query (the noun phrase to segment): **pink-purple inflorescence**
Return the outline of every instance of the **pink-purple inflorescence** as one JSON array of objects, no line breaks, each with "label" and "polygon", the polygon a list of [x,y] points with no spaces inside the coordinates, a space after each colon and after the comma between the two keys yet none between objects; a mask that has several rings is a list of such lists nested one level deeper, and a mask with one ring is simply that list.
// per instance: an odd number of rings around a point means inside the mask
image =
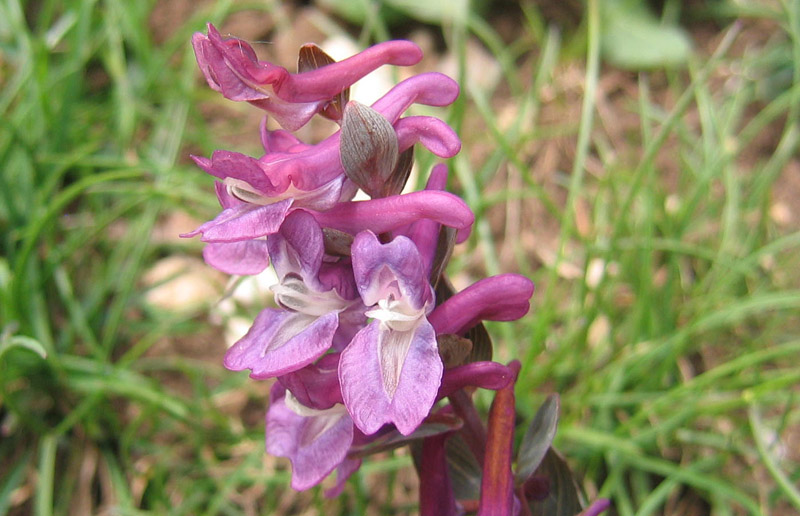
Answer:
[{"label": "pink-purple inflorescence", "polygon": [[[226,352],[224,366],[234,371],[247,370],[256,381],[274,378],[266,420],[266,452],[291,460],[293,488],[309,489],[337,470],[337,483],[327,494],[337,494],[368,452],[418,440],[433,466],[419,473],[439,494],[428,501],[421,495],[422,514],[457,514],[463,509],[455,499],[444,463],[444,441],[462,426],[459,410],[439,401],[480,388],[499,390],[512,388],[519,366],[497,364],[476,349],[482,320],[508,321],[527,313],[534,285],[526,278],[512,273],[484,279],[456,294],[443,273],[453,245],[467,238],[475,216],[459,197],[445,191],[448,170],[442,163],[433,167],[424,190],[402,194],[413,162],[413,147],[419,143],[440,158],[450,158],[460,151],[460,139],[446,123],[434,117],[403,116],[412,103],[446,107],[456,99],[460,90],[453,80],[439,73],[420,74],[399,83],[370,107],[349,100],[349,86],[381,65],[411,66],[423,58],[419,47],[405,40],[379,44],[338,63],[312,44],[301,48],[298,74],[258,59],[251,46],[237,38],[223,38],[211,24],[206,34],[196,33],[192,40],[198,63],[210,87],[234,101],[245,101],[267,112],[260,131],[265,154],[257,158],[230,151],[216,150],[210,158],[194,157],[197,165],[217,179],[215,186],[222,212],[185,236],[201,235],[206,263],[229,274],[256,275],[271,264],[279,281],[272,289],[278,308],[262,309],[247,334]],[[314,144],[302,142],[292,134],[317,114],[341,125],[334,135]],[[520,503],[495,502],[496,496],[481,496],[497,509],[484,514],[511,514]],[[268,130],[265,118],[272,117],[284,129]],[[352,201],[359,188],[372,199]]]}]

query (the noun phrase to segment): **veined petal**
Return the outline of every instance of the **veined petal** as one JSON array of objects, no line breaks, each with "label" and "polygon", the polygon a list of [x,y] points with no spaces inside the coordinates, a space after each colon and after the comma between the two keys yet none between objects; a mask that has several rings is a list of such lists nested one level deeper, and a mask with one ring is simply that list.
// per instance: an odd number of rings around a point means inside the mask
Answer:
[{"label": "veined petal", "polygon": [[317,317],[300,313],[274,309],[265,309],[257,317],[247,334],[230,348],[226,354],[223,362],[226,368],[236,371],[250,369],[252,378],[265,379],[295,371],[311,363],[324,354],[331,346],[338,324],[338,315],[334,312]]},{"label": "veined petal", "polygon": [[271,173],[270,169],[264,166],[260,160],[236,152],[221,150],[217,150],[212,153],[211,159],[197,156],[191,156],[196,164],[202,169],[211,175],[223,180],[234,179],[241,181],[264,196],[276,196],[284,192],[290,185],[289,177],[278,173]]},{"label": "veined petal", "polygon": [[323,233],[313,216],[300,210],[293,212],[286,217],[278,232],[269,239],[269,250],[273,266],[280,280],[290,274],[297,274],[310,285],[314,286],[317,282],[316,278],[320,268],[324,252]]},{"label": "veined petal", "polygon": [[263,271],[269,264],[269,258],[266,240],[248,240],[246,241],[219,243],[208,243],[203,250],[203,256],[207,264],[227,274],[240,275],[255,275]]},{"label": "veined petal", "polygon": [[434,402],[441,379],[443,366],[439,357],[433,328],[423,319],[414,331],[402,332],[381,329],[380,323],[376,321],[361,330],[341,355],[339,370],[339,375],[343,398],[356,426],[366,434],[376,433],[383,424],[393,423],[403,435],[409,435],[415,430],[428,414]]},{"label": "veined petal", "polygon": [[[271,454],[289,458],[292,464],[292,487],[297,490],[304,490],[316,485],[344,461],[353,438],[353,423],[344,407],[337,406],[325,411],[319,411],[314,415],[306,417],[298,414],[287,405],[285,398],[271,395],[272,400],[266,418],[266,451]],[[279,384],[275,384],[272,394],[279,394],[283,389]]]},{"label": "veined petal", "polygon": [[366,230],[379,234],[395,230],[424,218],[458,229],[465,229],[471,226],[474,221],[474,216],[465,202],[456,196],[447,192],[426,190],[371,200],[340,203],[325,212],[313,212],[315,219],[324,227],[328,227],[353,234]]},{"label": "veined petal", "polygon": [[263,206],[244,204],[223,210],[216,218],[203,224],[192,232],[181,235],[181,237],[192,237],[202,233],[202,241],[209,242],[234,242],[254,239],[276,233],[280,227],[293,202],[291,198],[272,204]]},{"label": "veined petal", "polygon": [[413,242],[406,237],[400,236],[386,244],[381,244],[375,235],[367,230],[356,235],[351,247],[355,281],[364,304],[369,307],[383,301],[382,309],[401,313],[404,315],[417,317],[424,315],[421,311],[432,298],[432,291],[427,279],[419,252]]},{"label": "veined petal", "polygon": [[461,334],[482,320],[509,321],[519,319],[529,311],[529,300],[534,290],[534,285],[529,279],[517,274],[503,274],[481,280],[461,291],[434,309],[428,318],[438,334],[446,333]]}]

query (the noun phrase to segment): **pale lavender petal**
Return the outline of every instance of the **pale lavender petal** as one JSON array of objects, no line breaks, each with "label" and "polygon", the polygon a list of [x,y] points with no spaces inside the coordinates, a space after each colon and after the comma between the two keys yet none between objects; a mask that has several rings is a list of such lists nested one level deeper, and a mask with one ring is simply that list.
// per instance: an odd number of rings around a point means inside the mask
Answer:
[{"label": "pale lavender petal", "polygon": [[416,310],[422,309],[431,299],[431,288],[428,282],[418,250],[412,241],[406,237],[400,236],[386,244],[381,244],[375,234],[365,230],[356,236],[351,248],[355,281],[365,305],[370,306],[377,304],[379,299],[385,299],[392,293],[396,299],[402,296],[407,303]]},{"label": "pale lavender petal", "polygon": [[381,331],[379,322],[375,321],[360,331],[341,355],[339,370],[339,375],[343,398],[356,426],[366,434],[376,433],[383,424],[393,423],[402,434],[409,435],[421,424],[433,405],[440,384],[443,366],[439,357],[434,330],[424,319],[416,330],[407,332]]},{"label": "pale lavender petal", "polygon": [[324,252],[323,233],[313,216],[306,212],[298,210],[288,215],[283,222],[278,232],[268,239],[269,253],[279,280],[291,273],[299,274],[309,286],[318,284],[317,277]]},{"label": "pale lavender petal", "polygon": [[265,379],[295,371],[313,362],[330,348],[338,325],[338,318],[335,312],[318,317],[310,316],[295,312],[273,309],[265,309],[260,312],[247,334],[230,348],[226,354],[223,363],[226,368],[237,371],[250,369],[252,378]]},{"label": "pale lavender petal", "polygon": [[[289,458],[292,464],[292,487],[297,490],[305,490],[318,484],[340,464],[344,461],[353,438],[353,423],[345,410],[337,411],[331,414],[305,417],[297,414],[287,407],[283,397],[278,395],[273,395],[266,419],[266,435],[265,439],[267,452],[273,455]],[[273,390],[274,394],[279,394],[283,389],[277,383]]]},{"label": "pale lavender petal", "polygon": [[464,201],[451,193],[440,191],[421,191],[372,200],[341,203],[324,212],[313,212],[315,219],[323,226],[354,234],[364,230],[369,230],[377,234],[388,232],[405,226],[425,217],[441,224],[460,229],[469,228],[474,220],[474,215]]},{"label": "pale lavender petal", "polygon": [[529,311],[529,300],[534,290],[534,285],[529,279],[517,274],[503,274],[481,280],[459,292],[436,308],[427,318],[439,334],[446,333],[461,334],[482,320],[508,321],[519,319]]},{"label": "pale lavender petal", "polygon": [[416,75],[403,81],[395,86],[385,95],[370,106],[385,116],[392,124],[414,103],[433,106],[446,106],[452,103],[459,95],[459,86],[453,79],[440,73],[432,72]]},{"label": "pale lavender petal", "polygon": [[339,496],[343,490],[349,477],[359,469],[362,463],[362,459],[353,459],[345,458],[336,470],[336,484],[332,487],[324,492],[324,496],[327,498],[334,498]]},{"label": "pale lavender petal", "polygon": [[290,198],[265,206],[245,204],[223,210],[214,220],[205,223],[190,233],[179,235],[183,237],[192,237],[202,233],[202,241],[209,242],[233,242],[254,239],[276,233],[280,227],[294,200]]},{"label": "pale lavender petal", "polygon": [[263,271],[269,264],[269,258],[266,240],[251,240],[246,241],[223,243],[208,243],[203,250],[203,257],[207,264],[225,273],[235,275],[255,275]]}]

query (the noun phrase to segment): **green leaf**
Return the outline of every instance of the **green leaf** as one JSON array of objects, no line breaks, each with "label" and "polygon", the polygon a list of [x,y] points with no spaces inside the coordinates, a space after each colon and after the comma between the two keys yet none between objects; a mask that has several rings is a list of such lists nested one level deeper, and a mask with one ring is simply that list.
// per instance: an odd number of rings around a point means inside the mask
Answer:
[{"label": "green leaf", "polygon": [[530,480],[546,479],[547,486],[549,487],[547,495],[541,499],[528,502],[531,516],[574,516],[582,511],[582,507],[576,483],[569,468],[564,460],[553,448],[549,448],[542,462]]},{"label": "green leaf", "polygon": [[551,394],[539,408],[521,443],[517,460],[516,482],[521,483],[526,481],[536,471],[550,447],[556,432],[559,414],[560,400],[558,394]]},{"label": "green leaf", "polygon": [[14,348],[20,348],[29,350],[39,355],[43,359],[47,359],[47,353],[43,345],[35,339],[25,336],[17,335],[4,338],[0,341],[0,359],[9,351]]},{"label": "green leaf", "polygon": [[624,68],[636,69],[683,65],[687,60],[691,49],[690,38],[680,27],[662,25],[647,9],[645,3],[639,0],[607,0],[602,3],[603,28],[601,36],[602,56],[611,63]]}]

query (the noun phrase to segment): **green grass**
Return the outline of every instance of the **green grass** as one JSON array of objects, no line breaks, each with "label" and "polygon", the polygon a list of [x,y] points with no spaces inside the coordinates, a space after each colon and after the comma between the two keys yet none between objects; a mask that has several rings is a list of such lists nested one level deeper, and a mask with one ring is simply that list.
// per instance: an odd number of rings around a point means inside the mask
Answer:
[{"label": "green grass", "polygon": [[[464,150],[453,162],[453,183],[480,217],[470,241],[455,257],[449,272],[472,277],[517,269],[538,284],[531,314],[516,324],[490,325],[500,356],[524,361],[517,390],[520,410],[529,418],[550,391],[562,395],[562,418],[556,442],[592,496],[610,496],[619,515],[682,514],[692,508],[710,514],[790,514],[800,508],[796,446],[800,424],[800,319],[798,204],[791,224],[777,224],[770,212],[796,167],[800,132],[800,6],[799,2],[718,2],[704,12],[678,13],[681,2],[667,2],[672,17],[683,14],[721,27],[708,52],[699,48],[685,69],[621,72],[602,64],[600,0],[587,0],[582,27],[561,33],[532,2],[522,4],[517,37],[510,43],[466,4],[441,23],[445,47],[454,52],[464,93],[450,112],[449,122],[464,135]],[[175,22],[171,35],[157,44],[147,24],[154,2],[83,0],[27,2],[9,0],[0,4],[0,473],[0,514],[60,515],[107,509],[120,514],[275,514],[413,513],[413,480],[408,455],[368,462],[332,509],[318,490],[297,495],[288,488],[287,463],[263,457],[263,419],[266,388],[223,369],[207,350],[218,350],[222,332],[206,320],[209,303],[175,315],[148,305],[144,273],[166,256],[199,256],[199,243],[153,238],[171,214],[185,211],[201,220],[216,212],[210,180],[190,163],[188,153],[209,154],[227,136],[209,128],[208,113],[227,105],[199,79],[189,42],[191,33],[244,8],[284,14],[273,4],[212,3]],[[497,89],[485,90],[468,82],[467,38],[478,39],[498,62],[503,79]],[[373,9],[357,39],[364,43],[393,32],[390,24]],[[559,152],[554,170],[536,168],[549,144]],[[606,88],[616,72],[630,88],[620,95]],[[239,120],[215,120],[217,127],[236,129]],[[505,102],[515,105],[511,118],[498,115]],[[328,31],[342,30],[338,21],[324,15]],[[757,39],[759,22],[771,36]]]}]

